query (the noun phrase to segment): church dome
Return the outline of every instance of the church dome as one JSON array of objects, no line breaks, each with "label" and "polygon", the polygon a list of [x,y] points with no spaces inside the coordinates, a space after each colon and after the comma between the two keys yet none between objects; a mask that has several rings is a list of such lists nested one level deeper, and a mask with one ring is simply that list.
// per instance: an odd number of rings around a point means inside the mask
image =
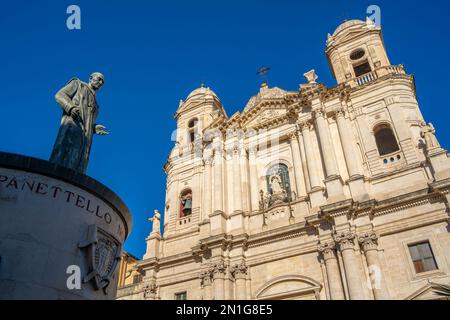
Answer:
[{"label": "church dome", "polygon": [[214,98],[218,100],[220,100],[219,99],[215,93],[209,88],[208,88],[203,85],[201,87],[196,89],[189,94],[186,100],[187,101],[191,99],[201,99]]},{"label": "church dome", "polygon": [[365,23],[364,21],[355,19],[356,20],[350,20],[343,23],[337,28],[333,34],[334,37],[344,30],[349,29],[356,29],[367,26],[366,25],[366,21]]}]

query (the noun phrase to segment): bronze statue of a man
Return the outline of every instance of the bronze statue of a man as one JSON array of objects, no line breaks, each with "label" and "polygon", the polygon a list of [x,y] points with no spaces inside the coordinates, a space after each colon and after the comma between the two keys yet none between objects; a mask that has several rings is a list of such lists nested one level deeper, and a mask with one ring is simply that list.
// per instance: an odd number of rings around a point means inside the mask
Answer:
[{"label": "bronze statue of a man", "polygon": [[81,173],[86,173],[92,141],[93,134],[104,135],[109,134],[104,126],[95,123],[99,111],[99,107],[96,101],[96,92],[104,85],[104,76],[100,73],[96,72],[91,75],[88,84],[76,78],[71,79],[66,86],[59,91],[55,96],[56,101],[63,108],[63,114],[61,124],[55,144],[50,158],[50,162],[72,169]]}]

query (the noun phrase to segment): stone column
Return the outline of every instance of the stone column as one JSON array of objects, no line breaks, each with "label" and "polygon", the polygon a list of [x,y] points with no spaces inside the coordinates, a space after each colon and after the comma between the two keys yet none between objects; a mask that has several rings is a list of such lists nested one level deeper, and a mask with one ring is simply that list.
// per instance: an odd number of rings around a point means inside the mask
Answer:
[{"label": "stone column", "polygon": [[321,187],[318,171],[314,157],[313,158],[314,149],[311,137],[310,128],[310,124],[307,122],[301,124],[302,135],[303,137],[305,149],[307,164],[309,174],[310,178],[311,188],[313,190]]},{"label": "stone column", "polygon": [[329,287],[331,300],[345,300],[344,290],[340,273],[338,262],[336,255],[336,248],[334,242],[329,242],[324,244],[320,244],[318,248],[319,251],[322,255],[325,262],[326,271],[328,280]]},{"label": "stone column", "polygon": [[214,211],[217,212],[223,212],[223,184],[222,169],[223,163],[222,150],[218,150],[216,149],[214,153]]},{"label": "stone column", "polygon": [[257,160],[257,148],[253,146],[252,145],[249,149],[249,157],[250,177],[250,181],[251,203],[251,209],[253,212],[259,210],[259,188],[258,183]]},{"label": "stone column", "polygon": [[203,185],[204,189],[203,193],[204,197],[203,202],[203,219],[207,218],[212,212],[212,186],[211,171],[212,161],[211,157],[207,157],[204,162],[205,167]]},{"label": "stone column", "polygon": [[223,186],[223,166],[224,164],[222,152],[222,142],[215,142],[214,161],[214,206],[213,208],[214,212],[210,213],[209,217],[210,219],[210,235],[216,235],[221,234],[225,232],[226,224],[226,219],[224,211],[223,200],[223,195],[224,191]]},{"label": "stone column", "polygon": [[298,139],[298,133],[296,132],[290,136],[290,143],[293,162],[294,171],[297,194],[300,197],[306,197],[306,186],[304,176],[302,170],[302,163],[300,153],[300,149]]},{"label": "stone column", "polygon": [[365,254],[369,272],[371,279],[371,286],[374,296],[376,300],[390,300],[385,281],[384,276],[381,270],[381,266],[378,254],[378,244],[377,242],[378,238],[376,234],[372,232],[362,234],[358,237],[359,243],[360,243]]},{"label": "stone column", "polygon": [[343,192],[343,188],[337,165],[337,161],[335,153],[333,144],[331,140],[328,124],[325,118],[324,111],[320,109],[314,112],[315,117],[315,121],[318,132],[319,138],[319,143],[321,151],[325,166],[325,183],[327,188],[328,198],[329,202],[333,202],[340,201],[345,199]]},{"label": "stone column", "polygon": [[339,246],[342,255],[350,298],[352,300],[365,300],[365,297],[363,293],[362,281],[360,276],[360,272],[355,255],[354,244],[355,234],[349,231],[345,232],[341,232],[335,235],[334,239]]},{"label": "stone column", "polygon": [[219,262],[214,265],[212,270],[214,279],[214,299],[217,300],[224,300],[224,279],[225,275],[226,267],[223,262]]},{"label": "stone column", "polygon": [[203,292],[204,292],[203,296],[204,300],[212,300],[212,284],[211,273],[208,271],[204,271],[206,272],[202,272],[199,276],[201,280],[201,285],[203,288]]},{"label": "stone column", "polygon": [[235,279],[235,290],[236,294],[235,299],[238,300],[246,300],[247,298],[246,287],[247,269],[248,269],[244,262],[239,263],[241,264],[237,264],[232,267],[231,271]]},{"label": "stone column", "polygon": [[335,154],[333,145],[330,138],[330,135],[327,121],[325,119],[323,110],[316,110],[314,113],[316,126],[318,130],[319,139],[319,143],[321,151],[325,166],[326,178],[339,175],[337,167],[337,162]]},{"label": "stone column", "polygon": [[348,170],[350,178],[357,176],[361,176],[363,174],[359,170],[357,164],[355,154],[356,150],[353,145],[355,144],[354,137],[352,133],[351,129],[346,118],[343,110],[338,110],[336,113],[336,120],[341,141]]},{"label": "stone column", "polygon": [[320,165],[319,161],[316,161],[314,154],[315,150],[314,145],[312,141],[310,129],[311,125],[307,122],[300,124],[301,127],[304,146],[307,166],[310,180],[311,188],[309,192],[309,198],[311,206],[313,211],[317,211],[321,205],[327,204],[323,192],[323,188],[321,184],[320,179],[318,165]]},{"label": "stone column", "polygon": [[364,201],[369,199],[364,183],[364,176],[357,164],[357,159],[355,155],[357,151],[355,147],[356,143],[347,119],[346,120],[344,112],[342,109],[337,111],[336,116],[336,120],[346,163],[349,175],[349,181],[348,181],[352,196],[356,201]]},{"label": "stone column", "polygon": [[240,149],[238,144],[237,143],[234,147],[233,152],[233,193],[234,211],[235,213],[240,212],[242,212],[242,184],[241,179],[240,156]]}]

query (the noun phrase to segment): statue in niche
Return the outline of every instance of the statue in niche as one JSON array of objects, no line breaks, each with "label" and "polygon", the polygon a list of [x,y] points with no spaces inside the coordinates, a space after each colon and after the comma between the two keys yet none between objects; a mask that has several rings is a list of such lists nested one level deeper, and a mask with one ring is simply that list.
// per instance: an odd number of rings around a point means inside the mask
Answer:
[{"label": "statue in niche", "polygon": [[440,147],[440,145],[435,135],[435,129],[431,122],[427,125],[423,120],[420,125],[421,130],[420,134],[421,136],[425,141],[425,143],[427,151]]},{"label": "statue in niche", "polygon": [[160,224],[161,216],[158,210],[154,210],[154,216],[148,220],[153,223],[152,228],[152,233],[160,233]]},{"label": "statue in niche", "polygon": [[275,174],[271,176],[269,180],[272,193],[270,197],[270,204],[274,204],[287,201],[287,193],[283,185],[282,180],[280,176]]},{"label": "statue in niche", "polygon": [[109,133],[103,125],[96,124],[96,119],[99,111],[99,107],[96,100],[96,92],[104,85],[104,76],[100,73],[96,72],[91,75],[87,84],[76,78],[71,79],[66,86],[61,89],[55,96],[57,103],[61,106],[63,113],[61,124],[52,153],[49,161],[84,174],[87,170],[93,135],[108,135]]},{"label": "statue in niche", "polygon": [[270,179],[272,192],[275,194],[280,193],[281,193],[285,190],[284,189],[282,186],[281,179],[279,175],[272,175]]}]

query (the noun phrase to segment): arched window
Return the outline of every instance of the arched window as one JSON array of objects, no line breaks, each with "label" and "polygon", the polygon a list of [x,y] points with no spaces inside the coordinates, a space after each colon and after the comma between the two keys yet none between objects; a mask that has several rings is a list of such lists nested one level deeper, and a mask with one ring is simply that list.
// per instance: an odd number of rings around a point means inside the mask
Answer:
[{"label": "arched window", "polygon": [[191,143],[195,141],[195,136],[197,132],[197,127],[198,119],[196,118],[192,119],[191,119],[188,124],[189,136],[190,141]]},{"label": "arched window", "polygon": [[180,202],[179,217],[186,217],[191,215],[192,213],[192,192],[190,189],[186,189],[188,190],[183,191],[180,196]]},{"label": "arched window", "polygon": [[353,68],[355,73],[355,77],[359,77],[368,73],[372,72],[372,69],[368,60],[365,60],[361,62],[353,65]]},{"label": "arched window", "polygon": [[374,127],[374,134],[377,146],[380,156],[382,156],[393,153],[400,150],[400,149],[395,136],[391,128],[388,124],[382,124]]},{"label": "arched window", "polygon": [[272,165],[267,172],[266,178],[267,186],[268,193],[273,196],[278,195],[285,193],[286,200],[291,201],[292,197],[289,174],[289,168],[284,164],[280,164]]}]

